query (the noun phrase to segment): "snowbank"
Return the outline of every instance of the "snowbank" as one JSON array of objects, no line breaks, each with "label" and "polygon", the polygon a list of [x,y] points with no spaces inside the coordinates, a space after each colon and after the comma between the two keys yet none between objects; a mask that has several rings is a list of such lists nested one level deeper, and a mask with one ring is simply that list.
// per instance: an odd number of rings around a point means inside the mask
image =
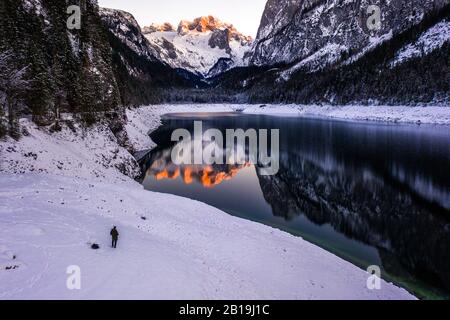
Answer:
[{"label": "snowbank", "polygon": [[18,141],[9,138],[5,141],[0,140],[0,172],[20,174],[33,172],[40,173],[46,173],[115,182],[126,182],[131,180],[127,177],[135,177],[140,174],[139,167],[132,155],[124,148],[119,145],[117,139],[106,125],[97,125],[89,129],[83,129],[75,123],[71,129],[66,124],[62,124],[62,131],[51,133],[44,129],[40,129],[28,119],[20,119],[20,124],[27,133]]},{"label": "snowbank", "polygon": [[289,115],[311,117],[328,118],[357,121],[374,121],[383,122],[406,123],[441,124],[450,125],[450,107],[441,107],[433,106],[419,107],[397,106],[362,106],[358,105],[352,106],[344,106],[338,107],[334,106],[294,105],[270,105],[263,108],[259,106],[253,106],[248,108],[243,112],[256,114]]},{"label": "snowbank", "polygon": [[161,116],[168,113],[195,112],[229,112],[234,111],[233,107],[237,107],[230,105],[203,105],[154,105],[131,109],[128,109],[126,113],[129,121],[126,127],[129,139],[135,150],[137,151],[150,149],[156,146],[149,137],[149,133],[158,128],[161,123]]},{"label": "snowbank", "polygon": [[152,142],[149,137],[149,133],[155,130],[161,124],[161,120],[160,115],[165,112],[156,107],[151,106],[149,107],[144,107],[133,109],[127,109],[126,114],[128,119],[128,123],[125,126],[130,142],[136,151],[146,150],[154,148],[156,144]]},{"label": "snowbank", "polygon": [[421,107],[401,106],[363,106],[359,105],[339,106],[298,105],[269,105],[263,108],[254,105],[247,108],[243,111],[247,113],[281,115],[290,115],[312,117],[328,118],[357,121],[370,121],[385,122],[406,123],[441,124],[450,125],[450,106],[425,106]]},{"label": "snowbank", "polygon": [[450,125],[450,106],[422,106],[418,107],[406,106],[365,106],[359,105],[337,106],[303,105],[263,105],[259,104],[255,105],[243,104],[234,105],[230,104],[191,104],[187,105],[157,105],[143,108],[141,112],[145,112],[160,115],[167,113],[194,112],[232,112],[239,111],[248,114],[260,114],[286,116],[298,116],[324,118],[329,118],[354,121],[371,121],[401,123],[413,123],[434,124]]},{"label": "snowbank", "polygon": [[244,110],[244,113],[282,115],[289,115],[311,117],[328,118],[357,121],[375,121],[384,122],[438,124],[450,125],[450,107],[441,107],[433,106],[419,107],[397,106],[363,106],[359,105],[351,106],[343,106],[339,107],[335,106],[299,105],[269,105],[262,108],[258,105],[249,107]]},{"label": "snowbank", "polygon": [[[405,290],[383,282],[380,290],[370,290],[366,288],[367,273],[331,254],[301,239],[263,225],[236,218],[204,204],[183,198],[144,191],[139,184],[130,185],[95,182],[82,179],[44,174],[26,174],[22,175],[0,174],[0,299],[255,299],[413,299]],[[70,290],[66,288],[68,266],[80,266],[81,274],[81,290]],[[109,229],[116,224],[120,233],[118,249],[110,248]],[[101,245],[99,250],[90,249],[92,242]]]}]

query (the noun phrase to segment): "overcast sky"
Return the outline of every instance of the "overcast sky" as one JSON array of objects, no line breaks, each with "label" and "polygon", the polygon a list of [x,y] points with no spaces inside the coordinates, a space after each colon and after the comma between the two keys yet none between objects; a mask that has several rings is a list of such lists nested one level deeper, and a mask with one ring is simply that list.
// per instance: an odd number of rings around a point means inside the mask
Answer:
[{"label": "overcast sky", "polygon": [[169,0],[165,1],[159,0],[99,0],[100,6],[110,8],[121,9],[132,13],[142,27],[153,23],[158,23],[169,22],[176,26],[182,20],[192,20],[197,17],[205,15],[213,15],[225,22],[231,23],[241,32],[246,35],[256,36],[262,14],[267,0]]}]

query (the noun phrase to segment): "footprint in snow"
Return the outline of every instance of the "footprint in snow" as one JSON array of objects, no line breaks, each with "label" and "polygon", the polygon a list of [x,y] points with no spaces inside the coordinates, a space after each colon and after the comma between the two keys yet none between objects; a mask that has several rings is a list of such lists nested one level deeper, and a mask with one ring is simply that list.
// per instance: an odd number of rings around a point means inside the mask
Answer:
[{"label": "footprint in snow", "polygon": [[24,263],[18,260],[16,255],[15,255],[10,251],[6,250],[6,246],[0,246],[0,272],[5,271],[9,271],[16,270],[20,268],[24,267]]}]

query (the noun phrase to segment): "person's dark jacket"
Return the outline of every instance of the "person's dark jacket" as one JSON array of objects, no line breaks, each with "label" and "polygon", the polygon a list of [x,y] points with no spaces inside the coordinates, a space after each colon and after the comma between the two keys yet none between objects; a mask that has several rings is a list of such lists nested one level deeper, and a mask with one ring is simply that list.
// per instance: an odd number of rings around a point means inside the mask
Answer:
[{"label": "person's dark jacket", "polygon": [[110,235],[111,235],[113,239],[118,239],[119,234],[117,230],[117,228],[116,230],[115,228],[111,230]]}]

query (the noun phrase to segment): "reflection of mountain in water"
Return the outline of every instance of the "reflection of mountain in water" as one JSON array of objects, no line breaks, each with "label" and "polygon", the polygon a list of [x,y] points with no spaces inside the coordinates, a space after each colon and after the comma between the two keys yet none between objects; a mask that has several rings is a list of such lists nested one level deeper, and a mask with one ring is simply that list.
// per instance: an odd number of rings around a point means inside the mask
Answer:
[{"label": "reflection of mountain in water", "polygon": [[215,187],[225,181],[228,181],[235,177],[242,169],[247,167],[251,164],[235,165],[183,165],[177,166],[169,161],[162,161],[158,158],[146,171],[146,176],[153,176],[156,180],[175,179],[181,177],[184,183],[188,185],[196,181],[202,184],[204,187],[209,188]]},{"label": "reflection of mountain in water", "polygon": [[[394,275],[401,269],[406,270],[419,279],[450,290],[450,174],[449,133],[438,127],[429,128],[416,126],[378,125],[317,120],[276,118],[257,116],[228,116],[203,119],[205,129],[213,127],[223,130],[230,128],[280,128],[280,171],[274,176],[258,176],[261,190],[274,215],[290,221],[301,215],[318,225],[328,224],[339,233],[377,248],[385,270]],[[202,167],[176,167],[167,162],[167,157],[171,149],[168,132],[176,128],[192,129],[193,119],[176,118],[164,120],[163,126],[151,136],[160,146],[147,161],[148,174],[164,177],[179,175],[194,177],[201,182],[206,175],[212,179],[202,185],[209,186],[226,178],[231,179],[238,167],[226,168],[222,166]]]},{"label": "reflection of mountain in water", "polygon": [[[241,164],[206,165],[185,164],[181,165],[174,164],[172,160],[172,152],[173,146],[163,149],[160,148],[155,150],[149,155],[151,157],[147,161],[148,165],[146,168],[146,176],[153,176],[156,180],[175,179],[181,177],[184,183],[188,185],[196,181],[200,183],[207,188],[212,188],[220,184],[225,181],[229,181],[237,175],[239,171],[250,166],[250,162],[244,160],[243,158]],[[246,150],[244,146],[240,146],[244,154]],[[197,151],[193,149],[190,152],[194,153]],[[225,154],[225,148],[221,154]],[[187,146],[191,145],[189,142]]]},{"label": "reflection of mountain in water", "polygon": [[281,171],[275,176],[259,176],[260,184],[266,201],[271,205],[274,215],[292,219],[299,215],[304,215],[316,224],[329,224],[337,231],[347,236],[378,248],[385,269],[393,275],[396,270],[389,270],[389,266],[396,262],[402,264],[406,269],[420,277],[425,276],[428,280],[444,283],[450,290],[450,226],[448,217],[433,213],[434,205],[416,202],[407,188],[403,190],[395,181],[390,185],[383,182],[383,177],[379,177],[366,170],[347,172],[340,168],[324,169],[322,164],[315,163],[299,156],[295,158],[291,155],[288,161],[281,163]]}]

